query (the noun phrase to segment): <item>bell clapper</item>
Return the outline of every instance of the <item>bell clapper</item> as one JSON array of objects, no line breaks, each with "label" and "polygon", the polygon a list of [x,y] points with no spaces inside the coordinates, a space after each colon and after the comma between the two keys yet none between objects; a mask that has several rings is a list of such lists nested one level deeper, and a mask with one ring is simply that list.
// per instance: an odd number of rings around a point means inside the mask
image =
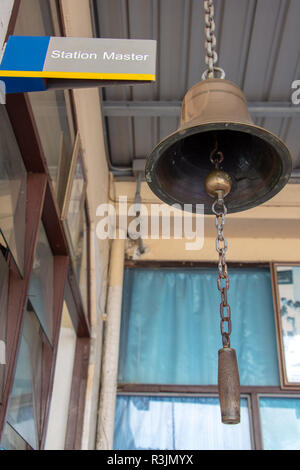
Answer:
[{"label": "bell clapper", "polygon": [[218,150],[218,145],[216,142],[215,146],[210,155],[210,160],[215,167],[213,171],[209,173],[205,180],[205,188],[207,193],[212,197],[217,200],[221,202],[229,193],[231,189],[232,185],[232,181],[230,175],[220,169],[220,165],[224,159],[224,156],[222,152]]}]

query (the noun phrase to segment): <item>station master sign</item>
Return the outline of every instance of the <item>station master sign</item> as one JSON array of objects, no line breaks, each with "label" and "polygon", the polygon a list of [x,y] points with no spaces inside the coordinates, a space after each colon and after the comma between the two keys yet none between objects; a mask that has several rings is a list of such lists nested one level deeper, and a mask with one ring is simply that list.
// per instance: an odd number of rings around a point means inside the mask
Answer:
[{"label": "station master sign", "polygon": [[130,84],[155,81],[156,59],[156,41],[152,40],[88,38],[56,37],[10,36],[5,48],[0,68],[0,79],[6,83],[6,92],[11,93],[33,91],[42,91],[48,88],[72,88],[98,86],[106,86],[112,84]]}]

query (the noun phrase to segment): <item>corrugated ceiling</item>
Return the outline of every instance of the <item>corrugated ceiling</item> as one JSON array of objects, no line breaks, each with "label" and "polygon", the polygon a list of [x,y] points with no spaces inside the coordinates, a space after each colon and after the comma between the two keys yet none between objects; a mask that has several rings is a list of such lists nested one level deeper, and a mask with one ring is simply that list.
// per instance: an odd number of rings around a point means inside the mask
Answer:
[{"label": "corrugated ceiling", "polygon": [[[95,35],[99,37],[114,38],[157,39],[157,83],[130,86],[107,87],[103,92],[103,108],[113,102],[164,102],[171,105],[180,102],[189,88],[201,79],[205,67],[203,0],[92,0],[94,15]],[[219,58],[218,65],[225,70],[227,79],[232,80],[242,88],[249,102],[279,102],[289,106],[291,102],[291,85],[294,79],[300,79],[300,0],[215,0],[215,12],[217,47]],[[178,127],[180,117],[176,115],[166,116],[163,111],[156,110],[156,116],[149,116],[147,108],[142,116],[126,116],[126,110],[122,112],[123,116],[109,116],[105,118],[108,149],[112,164],[118,166],[129,166],[134,158],[145,158],[159,141]],[[300,169],[300,104],[299,111],[292,116],[284,110],[275,116],[257,113],[253,115],[254,122],[274,132],[286,142],[293,156],[294,169]]]}]

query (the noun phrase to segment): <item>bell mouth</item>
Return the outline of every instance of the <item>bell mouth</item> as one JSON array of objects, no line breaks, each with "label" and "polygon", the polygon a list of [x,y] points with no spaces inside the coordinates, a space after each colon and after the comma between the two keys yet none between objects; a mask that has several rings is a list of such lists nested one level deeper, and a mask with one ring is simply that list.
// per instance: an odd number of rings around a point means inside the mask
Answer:
[{"label": "bell mouth", "polygon": [[286,146],[279,138],[263,128],[251,124],[239,123],[217,122],[179,129],[158,144],[148,158],[145,170],[145,177],[152,191],[164,202],[170,205],[179,204],[183,210],[196,213],[196,204],[204,204],[204,214],[212,214],[212,208],[213,199],[206,193],[204,184],[206,176],[215,168],[208,157],[218,141],[218,150],[222,151],[224,158],[220,168],[229,174],[232,180],[232,188],[225,201],[229,213],[244,211],[259,205],[273,197],[283,188],[288,181],[292,170],[292,162],[290,154]]}]

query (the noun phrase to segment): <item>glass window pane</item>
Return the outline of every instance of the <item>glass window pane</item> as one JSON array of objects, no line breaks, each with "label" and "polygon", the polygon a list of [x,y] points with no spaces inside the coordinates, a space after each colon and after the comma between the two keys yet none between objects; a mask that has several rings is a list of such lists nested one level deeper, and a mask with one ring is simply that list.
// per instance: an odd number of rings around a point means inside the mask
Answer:
[{"label": "glass window pane", "polygon": [[75,254],[78,249],[79,238],[83,223],[85,195],[85,191],[86,185],[85,180],[82,160],[79,154],[76,164],[74,174],[74,178],[72,184],[66,219],[69,233],[70,235],[72,247],[71,248]]},{"label": "glass window pane", "polygon": [[222,424],[218,398],[210,397],[176,397],[154,396],[128,396],[122,395],[117,397],[114,442],[114,450],[143,450],[147,449],[158,450],[242,450],[251,449],[251,436],[248,403],[246,398],[241,398],[241,424],[231,426]]},{"label": "glass window pane", "polygon": [[4,106],[0,106],[0,125],[1,129],[0,138],[0,232],[2,232],[5,242],[10,250],[20,270],[23,275],[24,263],[25,241],[26,193],[27,195],[27,175],[19,149],[6,111]]},{"label": "glass window pane", "polygon": [[260,403],[260,414],[263,442],[263,446],[265,450],[300,450],[300,398],[261,397],[259,401]]},{"label": "glass window pane", "polygon": [[62,315],[62,319],[59,339],[55,370],[54,382],[47,434],[45,446],[45,450],[63,450],[65,446],[65,441],[69,411],[69,405],[73,373],[73,366],[74,362],[77,337],[71,319],[67,304],[64,302]]},{"label": "glass window pane", "polygon": [[52,342],[53,324],[53,287],[54,265],[53,255],[49,244],[43,224],[41,221],[40,225],[36,250],[32,272],[31,274],[28,295],[35,312],[38,317],[45,332],[50,342]]},{"label": "glass window pane", "polygon": [[40,332],[40,325],[33,311],[27,309],[24,320],[24,324],[18,356],[13,387],[10,397],[7,417],[7,421],[26,442],[34,449],[38,449],[39,445],[40,402],[39,397],[39,389],[41,382],[42,342]]},{"label": "glass window pane", "polygon": [[287,381],[293,383],[300,383],[300,363],[299,359],[300,355],[300,267],[293,266],[277,266],[278,289],[279,291],[281,321],[280,323],[284,354],[284,364],[286,373]]},{"label": "glass window pane", "polygon": [[[220,294],[216,285],[217,269],[126,269],[124,278],[121,335],[119,362],[119,382],[206,385],[217,383],[218,351],[222,345],[220,331]],[[230,269],[230,288],[228,294],[228,300],[231,307],[232,324],[231,345],[236,349],[240,375],[241,385],[279,385],[275,327],[270,272],[266,269],[236,269]]]},{"label": "glass window pane", "polygon": [[0,450],[27,450],[31,448],[12,427],[7,423],[6,423],[4,428],[0,446]]},{"label": "glass window pane", "polygon": [[66,100],[65,99],[65,92],[62,90],[48,90],[45,92],[37,92],[28,94],[43,148],[53,185],[57,195],[61,197],[59,193],[60,189],[60,184],[66,186],[67,180],[62,176],[68,174],[70,166],[72,153],[73,141],[70,131]]}]

